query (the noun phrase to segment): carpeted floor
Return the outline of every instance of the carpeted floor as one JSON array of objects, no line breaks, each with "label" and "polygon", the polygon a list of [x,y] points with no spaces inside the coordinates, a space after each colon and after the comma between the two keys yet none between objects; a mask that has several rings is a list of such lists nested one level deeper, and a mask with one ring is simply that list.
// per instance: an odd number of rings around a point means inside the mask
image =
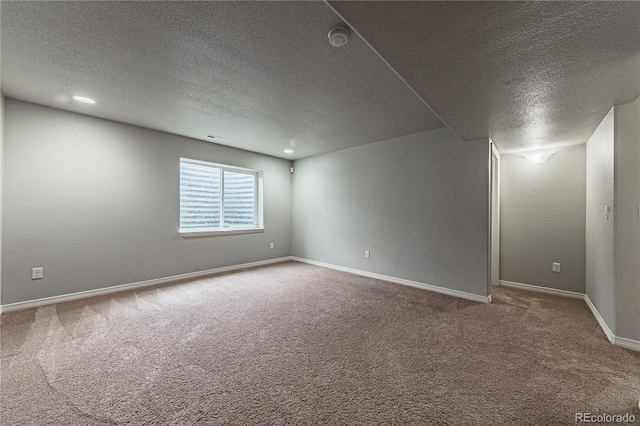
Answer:
[{"label": "carpeted floor", "polygon": [[637,406],[640,395],[640,354],[610,345],[583,301],[496,287],[491,306],[295,262],[280,264],[191,281],[55,305],[1,315],[1,421],[2,425],[209,424],[253,425],[302,424],[350,425],[401,424],[480,425],[501,424],[538,425],[573,424],[575,412],[640,415]]}]

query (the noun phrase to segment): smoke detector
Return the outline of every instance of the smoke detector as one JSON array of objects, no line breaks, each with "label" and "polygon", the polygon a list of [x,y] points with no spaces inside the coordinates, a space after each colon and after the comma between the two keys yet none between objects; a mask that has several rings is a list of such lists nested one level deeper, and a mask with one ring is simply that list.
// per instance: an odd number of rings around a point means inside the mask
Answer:
[{"label": "smoke detector", "polygon": [[341,47],[345,45],[348,41],[349,35],[349,31],[346,27],[342,26],[336,26],[329,31],[328,36],[329,41],[332,46],[337,47]]}]

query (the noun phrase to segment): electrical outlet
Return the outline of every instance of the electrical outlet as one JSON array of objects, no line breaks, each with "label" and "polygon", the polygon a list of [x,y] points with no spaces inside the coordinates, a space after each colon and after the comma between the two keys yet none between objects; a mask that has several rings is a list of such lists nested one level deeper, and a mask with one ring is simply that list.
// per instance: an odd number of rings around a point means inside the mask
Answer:
[{"label": "electrical outlet", "polygon": [[562,272],[561,271],[561,263],[552,262],[552,271],[558,273]]},{"label": "electrical outlet", "polygon": [[370,259],[370,251],[366,250],[364,255],[365,257],[365,259]]},{"label": "electrical outlet", "polygon": [[32,268],[32,280],[42,279],[43,277],[43,267],[35,267],[37,268]]},{"label": "electrical outlet", "polygon": [[275,248],[275,243],[273,242],[271,242],[269,247],[271,250]]}]

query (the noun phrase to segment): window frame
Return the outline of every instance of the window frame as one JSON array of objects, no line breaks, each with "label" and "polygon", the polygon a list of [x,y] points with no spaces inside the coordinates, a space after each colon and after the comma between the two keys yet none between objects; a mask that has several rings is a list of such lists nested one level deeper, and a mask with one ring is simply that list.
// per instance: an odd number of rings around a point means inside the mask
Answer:
[{"label": "window frame", "polygon": [[178,182],[178,232],[181,237],[197,237],[248,234],[264,232],[263,209],[263,172],[260,170],[241,167],[182,157],[179,160],[179,166],[183,163],[219,169],[221,174],[221,183],[220,187],[221,195],[221,203],[220,207],[221,217],[221,224],[224,224],[224,171],[244,173],[254,175],[256,179],[256,188],[254,194],[255,215],[254,226],[246,227],[224,228],[206,228],[184,229],[180,228],[180,202],[181,198],[180,183],[180,172]]}]

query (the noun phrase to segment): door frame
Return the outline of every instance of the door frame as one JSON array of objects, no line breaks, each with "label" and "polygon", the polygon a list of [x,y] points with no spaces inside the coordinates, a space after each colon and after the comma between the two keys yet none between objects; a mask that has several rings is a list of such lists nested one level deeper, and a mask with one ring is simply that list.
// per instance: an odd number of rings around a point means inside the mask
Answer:
[{"label": "door frame", "polygon": [[489,174],[489,243],[488,285],[487,294],[491,296],[492,285],[499,285],[500,255],[500,154],[493,142],[489,139],[490,147]]}]

